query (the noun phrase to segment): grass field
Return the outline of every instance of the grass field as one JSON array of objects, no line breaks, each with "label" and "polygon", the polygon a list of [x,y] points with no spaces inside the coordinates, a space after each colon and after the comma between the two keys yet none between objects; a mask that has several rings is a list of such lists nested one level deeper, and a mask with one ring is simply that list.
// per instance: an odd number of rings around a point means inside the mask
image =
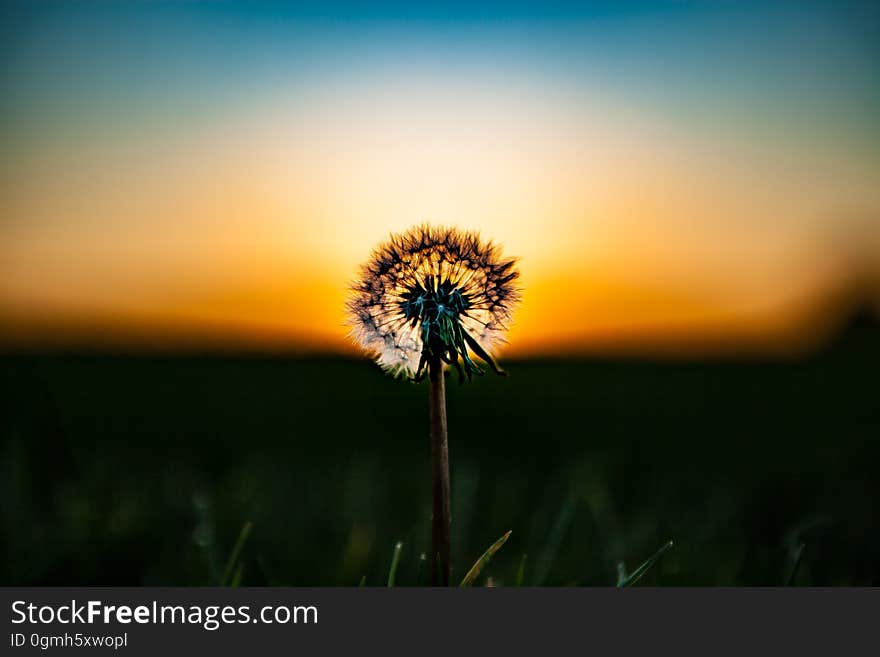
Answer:
[{"label": "grass field", "polygon": [[[385,585],[395,543],[403,542],[395,583],[405,585],[419,581],[419,555],[430,545],[427,386],[392,380],[366,360],[300,359],[278,356],[205,356],[10,354],[2,359],[2,440],[0,444],[1,584],[197,585],[219,583],[241,527],[253,523],[241,551],[241,584],[342,585]],[[648,573],[641,583],[669,585],[778,585],[788,581],[802,545],[802,557],[791,582],[817,585],[880,584],[878,364],[880,360],[880,331],[864,325],[851,331],[820,353],[797,361],[506,361],[510,378],[485,377],[468,386],[448,385],[453,499],[453,562],[459,580],[482,551],[509,529],[513,533],[478,580],[512,585],[526,554],[523,583],[534,585],[614,585],[619,561],[632,569],[670,539],[676,544]]]}]

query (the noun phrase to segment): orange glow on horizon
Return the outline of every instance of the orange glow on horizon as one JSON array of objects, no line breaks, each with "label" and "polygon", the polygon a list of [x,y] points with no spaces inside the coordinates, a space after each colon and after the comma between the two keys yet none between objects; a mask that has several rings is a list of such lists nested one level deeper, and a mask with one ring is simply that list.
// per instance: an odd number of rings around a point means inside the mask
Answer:
[{"label": "orange glow on horizon", "polygon": [[800,340],[810,321],[806,310],[852,275],[873,279],[880,256],[880,159],[867,147],[836,132],[788,122],[756,96],[754,114],[728,114],[716,104],[670,111],[667,98],[648,103],[621,91],[614,77],[539,74],[530,70],[461,69],[442,60],[426,74],[416,62],[368,65],[357,75],[333,69],[311,80],[250,87],[213,114],[157,107],[133,118],[67,108],[22,131],[11,130],[2,163],[3,220],[0,235],[0,337],[13,344],[227,345],[352,353],[344,324],[345,289],[372,248],[388,235],[424,221],[478,230],[520,259],[524,295],[506,354],[537,355],[610,348],[651,348],[667,343],[771,346]]}]

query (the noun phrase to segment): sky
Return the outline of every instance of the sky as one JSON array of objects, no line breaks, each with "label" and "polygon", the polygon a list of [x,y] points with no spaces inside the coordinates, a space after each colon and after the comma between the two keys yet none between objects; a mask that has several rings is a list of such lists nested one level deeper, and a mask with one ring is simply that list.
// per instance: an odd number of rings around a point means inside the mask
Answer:
[{"label": "sky", "polygon": [[387,235],[424,221],[478,230],[519,258],[524,294],[506,352],[515,356],[615,350],[630,351],[752,349],[783,352],[809,341],[830,319],[815,310],[847,288],[880,292],[880,8],[871,2],[621,2],[592,3],[133,3],[4,3],[0,42],[0,340],[20,345],[211,346],[350,352],[343,303],[359,265]]}]

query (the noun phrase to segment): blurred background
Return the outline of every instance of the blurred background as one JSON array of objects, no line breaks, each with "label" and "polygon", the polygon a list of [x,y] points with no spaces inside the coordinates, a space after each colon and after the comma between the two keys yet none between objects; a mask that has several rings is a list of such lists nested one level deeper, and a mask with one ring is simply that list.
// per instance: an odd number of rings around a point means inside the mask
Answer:
[{"label": "blurred background", "polygon": [[877,370],[880,354],[880,11],[874,2],[658,2],[353,4],[8,2],[0,10],[0,526],[0,584],[212,584],[220,581],[241,528],[251,527],[241,553],[242,584],[383,585],[396,541],[403,542],[398,583],[415,584],[431,526],[426,387],[388,378],[347,340],[343,302],[358,266],[387,234],[424,221],[478,230],[520,258],[524,296],[501,360],[512,376],[448,386],[455,572],[460,576],[499,535],[514,530],[486,573],[498,584],[512,584],[524,556],[527,585],[614,584],[621,561],[630,571],[669,539],[676,542],[644,581],[672,585],[880,584]]}]

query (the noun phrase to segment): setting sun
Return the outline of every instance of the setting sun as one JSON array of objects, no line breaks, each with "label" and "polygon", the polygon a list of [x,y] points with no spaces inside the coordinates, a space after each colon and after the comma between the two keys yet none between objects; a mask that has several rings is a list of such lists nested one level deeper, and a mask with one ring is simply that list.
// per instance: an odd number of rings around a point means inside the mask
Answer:
[{"label": "setting sun", "polygon": [[[804,328],[804,308],[854,273],[861,277],[880,249],[869,241],[861,258],[852,258],[852,235],[878,232],[880,162],[872,120],[877,60],[812,14],[799,15],[781,42],[769,33],[783,18],[770,11],[761,21],[731,9],[671,15],[637,15],[561,24],[552,21],[475,26],[468,23],[310,24],[308,19],[272,20],[256,11],[249,31],[216,9],[170,17],[120,8],[102,15],[93,33],[82,28],[92,18],[87,8],[61,8],[25,25],[9,45],[4,82],[4,218],[0,231],[0,301],[7,340],[18,341],[153,342],[170,345],[200,340],[258,348],[348,350],[343,317],[344,295],[363,253],[390,233],[422,221],[484,231],[520,258],[527,303],[517,318],[510,353],[538,354],[623,344],[657,346],[669,340],[778,343]],[[701,61],[678,47],[680,38],[693,47],[717,38],[710,58]],[[244,58],[233,61],[223,49],[228,40],[246,47]],[[742,62],[727,56],[742,46],[750,53]],[[694,26],[701,35],[679,34],[681,24]],[[760,56],[760,74],[747,69]]]}]

